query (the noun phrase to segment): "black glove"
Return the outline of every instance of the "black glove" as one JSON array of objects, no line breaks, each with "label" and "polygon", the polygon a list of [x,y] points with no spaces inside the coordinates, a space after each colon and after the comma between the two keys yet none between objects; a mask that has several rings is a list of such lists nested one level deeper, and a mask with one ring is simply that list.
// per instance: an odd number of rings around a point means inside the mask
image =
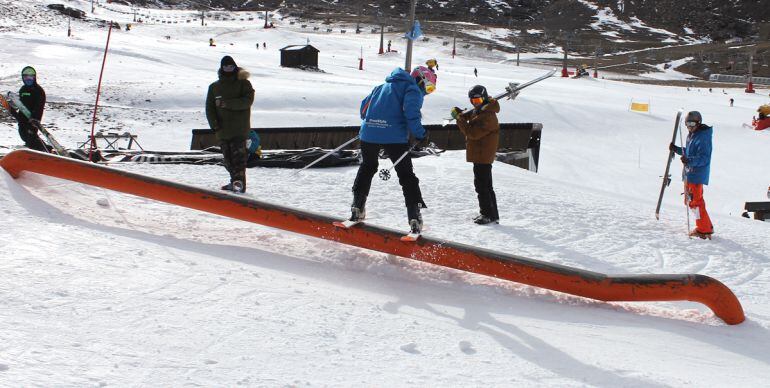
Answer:
[{"label": "black glove", "polygon": [[688,165],[689,161],[689,159],[685,156],[683,156],[680,158],[682,162],[685,166]]},{"label": "black glove", "polygon": [[428,146],[429,144],[429,140],[428,135],[426,130],[425,136],[421,138],[416,138],[416,148],[424,148]]},{"label": "black glove", "polygon": [[669,144],[669,151],[674,152],[675,152],[676,148],[675,144],[673,142]]}]

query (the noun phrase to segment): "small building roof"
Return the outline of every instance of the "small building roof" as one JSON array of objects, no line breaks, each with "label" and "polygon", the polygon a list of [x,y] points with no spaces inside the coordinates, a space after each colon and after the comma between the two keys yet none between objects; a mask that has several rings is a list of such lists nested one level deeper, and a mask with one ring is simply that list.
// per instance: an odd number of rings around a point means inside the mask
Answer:
[{"label": "small building roof", "polygon": [[315,52],[319,52],[321,51],[311,45],[290,45],[280,49],[280,51],[291,51],[298,50],[311,49],[315,51]]}]

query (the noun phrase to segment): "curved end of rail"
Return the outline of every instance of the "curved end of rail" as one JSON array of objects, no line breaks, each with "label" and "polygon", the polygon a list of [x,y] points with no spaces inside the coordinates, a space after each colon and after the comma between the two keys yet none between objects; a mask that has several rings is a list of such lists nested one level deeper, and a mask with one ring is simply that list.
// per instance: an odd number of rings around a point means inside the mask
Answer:
[{"label": "curved end of rail", "polygon": [[690,280],[688,286],[688,300],[701,303],[709,307],[714,313],[726,323],[730,325],[734,325],[739,324],[745,321],[745,315],[741,303],[732,291],[720,281],[705,275],[694,274],[689,276]]}]

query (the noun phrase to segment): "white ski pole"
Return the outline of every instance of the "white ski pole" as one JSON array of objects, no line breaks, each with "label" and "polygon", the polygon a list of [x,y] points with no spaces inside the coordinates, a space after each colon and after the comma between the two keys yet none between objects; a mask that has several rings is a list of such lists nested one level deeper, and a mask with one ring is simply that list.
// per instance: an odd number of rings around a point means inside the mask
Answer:
[{"label": "white ski pole", "polygon": [[390,170],[394,169],[415,147],[418,143],[414,143],[411,147],[402,154],[393,164],[389,169],[384,169],[380,170],[379,175],[379,177],[383,180],[389,180],[391,175]]},{"label": "white ski pole", "polygon": [[293,175],[296,175],[321,161],[327,157],[339,151],[346,146],[350,144],[359,139],[358,135],[353,138],[349,140],[333,150],[325,154],[319,158],[302,168],[293,173]]},{"label": "white ski pole", "polygon": [[[686,209],[687,221],[687,225],[688,239],[691,230],[690,227],[690,197],[689,193],[686,166],[683,162],[683,168],[684,190]],[[682,147],[682,155],[686,158],[686,150],[682,135],[682,131],[679,131],[680,143]]]}]

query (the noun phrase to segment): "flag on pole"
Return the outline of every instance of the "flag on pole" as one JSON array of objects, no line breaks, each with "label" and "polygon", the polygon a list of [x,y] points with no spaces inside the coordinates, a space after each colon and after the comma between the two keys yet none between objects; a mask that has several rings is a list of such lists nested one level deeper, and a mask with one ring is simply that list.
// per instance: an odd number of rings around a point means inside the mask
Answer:
[{"label": "flag on pole", "polygon": [[407,32],[405,36],[405,38],[413,41],[416,40],[423,35],[421,29],[419,21],[415,21],[411,31]]}]

